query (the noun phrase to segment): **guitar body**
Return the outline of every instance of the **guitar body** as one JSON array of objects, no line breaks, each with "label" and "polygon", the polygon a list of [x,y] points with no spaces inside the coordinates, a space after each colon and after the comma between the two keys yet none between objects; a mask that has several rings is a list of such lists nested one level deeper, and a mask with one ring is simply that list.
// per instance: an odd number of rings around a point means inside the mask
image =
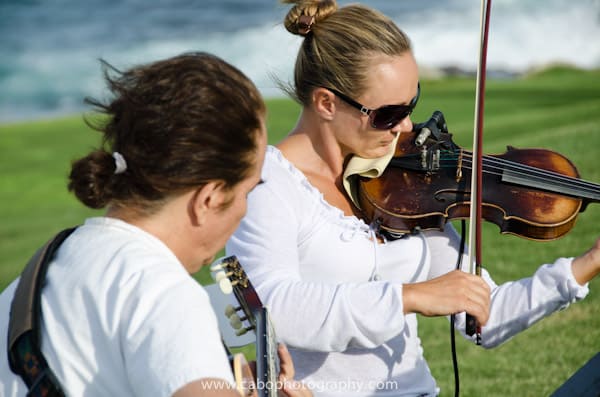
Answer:
[{"label": "guitar body", "polygon": [[243,354],[238,353],[231,356],[231,365],[236,385],[236,389],[242,397],[258,397],[256,390],[255,379],[249,364]]}]

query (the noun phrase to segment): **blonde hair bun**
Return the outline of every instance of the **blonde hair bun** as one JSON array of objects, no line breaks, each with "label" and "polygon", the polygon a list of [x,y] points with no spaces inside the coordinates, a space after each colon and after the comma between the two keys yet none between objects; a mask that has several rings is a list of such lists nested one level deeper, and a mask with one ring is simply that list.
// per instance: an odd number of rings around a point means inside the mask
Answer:
[{"label": "blonde hair bun", "polygon": [[314,28],[318,23],[326,18],[338,9],[336,0],[281,0],[282,3],[294,5],[287,14],[284,20],[284,26],[289,32],[295,35],[305,36],[310,32],[312,32]]}]

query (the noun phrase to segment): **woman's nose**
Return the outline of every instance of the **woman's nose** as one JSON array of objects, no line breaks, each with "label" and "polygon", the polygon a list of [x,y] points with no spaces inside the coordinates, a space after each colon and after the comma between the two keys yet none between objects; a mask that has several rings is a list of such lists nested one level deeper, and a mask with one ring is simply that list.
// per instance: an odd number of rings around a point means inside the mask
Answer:
[{"label": "woman's nose", "polygon": [[396,133],[407,132],[411,132],[413,128],[413,124],[410,115],[400,121],[397,125],[392,128],[392,132]]}]

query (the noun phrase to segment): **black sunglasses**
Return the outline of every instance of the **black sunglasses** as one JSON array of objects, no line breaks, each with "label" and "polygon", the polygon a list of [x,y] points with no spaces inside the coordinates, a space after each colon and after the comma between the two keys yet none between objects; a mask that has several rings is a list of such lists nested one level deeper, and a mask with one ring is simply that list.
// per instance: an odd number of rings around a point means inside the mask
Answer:
[{"label": "black sunglasses", "polygon": [[416,96],[412,99],[408,105],[387,105],[374,109],[370,109],[352,99],[336,90],[325,87],[327,89],[332,92],[348,104],[357,109],[364,115],[369,117],[371,126],[376,129],[383,130],[387,130],[392,128],[412,113],[417,104],[420,94],[420,84],[419,82]]}]

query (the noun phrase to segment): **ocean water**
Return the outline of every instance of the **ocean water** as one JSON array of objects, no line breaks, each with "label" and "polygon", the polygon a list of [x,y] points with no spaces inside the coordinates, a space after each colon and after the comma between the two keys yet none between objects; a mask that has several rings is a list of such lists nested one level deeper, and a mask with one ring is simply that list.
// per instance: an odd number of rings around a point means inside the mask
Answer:
[{"label": "ocean water", "polygon": [[[286,32],[281,23],[289,7],[270,0],[0,0],[0,123],[10,121],[68,114],[84,111],[83,97],[102,97],[106,93],[98,60],[102,58],[120,69],[189,51],[206,51],[214,53],[238,67],[252,79],[266,97],[282,96],[271,76],[286,80],[291,77],[295,55],[301,39]],[[582,68],[600,68],[600,0],[494,0],[492,5],[488,61],[488,68],[506,76],[556,62],[568,63]],[[475,71],[478,55],[480,2],[472,0],[363,0],[362,3],[378,9],[390,16],[411,38],[418,63],[425,68],[456,68],[468,71]],[[351,1],[339,0],[341,6]]]}]

